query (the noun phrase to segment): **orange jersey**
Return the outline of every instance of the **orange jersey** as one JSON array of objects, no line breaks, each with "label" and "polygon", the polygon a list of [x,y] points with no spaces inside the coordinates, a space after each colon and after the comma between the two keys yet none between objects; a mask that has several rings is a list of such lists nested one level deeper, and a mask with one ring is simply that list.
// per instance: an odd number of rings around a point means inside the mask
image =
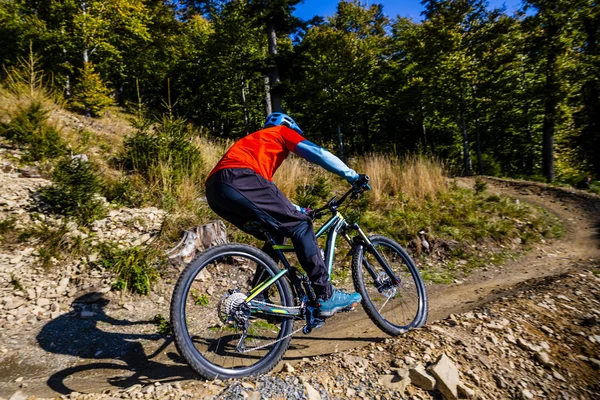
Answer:
[{"label": "orange jersey", "polygon": [[239,140],[230,148],[213,169],[210,173],[209,177],[219,170],[230,168],[247,168],[251,169],[269,181],[273,181],[273,175],[290,152],[293,152],[297,145],[305,139],[297,132],[285,126],[281,125],[263,129],[249,135]]}]

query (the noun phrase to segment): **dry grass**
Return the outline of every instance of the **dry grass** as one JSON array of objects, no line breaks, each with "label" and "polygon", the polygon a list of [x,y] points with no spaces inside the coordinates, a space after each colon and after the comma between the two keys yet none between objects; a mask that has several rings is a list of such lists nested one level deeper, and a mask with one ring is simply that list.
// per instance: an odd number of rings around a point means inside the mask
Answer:
[{"label": "dry grass", "polygon": [[[318,167],[313,166],[308,162],[301,158],[296,156],[290,156],[288,159],[284,161],[274,176],[274,181],[277,186],[288,198],[293,200],[296,195],[296,188],[299,187],[314,183],[316,177],[324,175],[329,175],[326,171]],[[331,175],[327,177],[334,178]]]},{"label": "dry grass", "polygon": [[[354,168],[361,173],[365,173],[370,176],[373,191],[372,198],[375,203],[385,202],[389,197],[400,197],[413,200],[421,200],[434,195],[447,189],[443,166],[440,161],[422,156],[409,156],[401,158],[382,154],[369,154],[354,160]],[[293,199],[296,194],[296,188],[312,183],[317,176],[325,176],[331,181],[336,180],[334,176],[325,171],[292,154],[288,159],[283,162],[274,177],[275,184],[288,198]],[[195,144],[201,149],[203,164],[201,175],[205,177],[233,143],[232,141],[218,142],[202,137],[195,138]]]},{"label": "dry grass", "polygon": [[356,170],[370,176],[373,193],[372,197],[374,202],[379,203],[390,197],[401,197],[405,199],[420,200],[433,196],[447,189],[442,162],[437,160],[421,156],[408,156],[400,158],[381,154],[368,154],[357,161]]}]

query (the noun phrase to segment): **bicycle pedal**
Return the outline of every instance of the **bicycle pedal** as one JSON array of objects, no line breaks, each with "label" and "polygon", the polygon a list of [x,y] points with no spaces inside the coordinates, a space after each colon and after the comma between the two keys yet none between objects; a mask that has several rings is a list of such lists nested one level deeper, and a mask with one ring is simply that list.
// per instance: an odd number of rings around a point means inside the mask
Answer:
[{"label": "bicycle pedal", "polygon": [[321,327],[325,324],[325,320],[323,319],[315,319],[311,324],[307,324],[303,329],[303,333],[306,334],[307,334],[311,333],[313,329],[317,329]]}]

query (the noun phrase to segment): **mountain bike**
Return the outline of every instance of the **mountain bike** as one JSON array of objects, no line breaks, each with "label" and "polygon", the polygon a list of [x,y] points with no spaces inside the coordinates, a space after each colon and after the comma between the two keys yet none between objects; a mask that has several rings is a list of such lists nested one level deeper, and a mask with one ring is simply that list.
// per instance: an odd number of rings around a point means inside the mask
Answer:
[{"label": "mountain bike", "polygon": [[[293,246],[277,243],[269,233],[263,231],[284,269],[279,269],[277,262],[258,248],[244,244],[232,243],[213,247],[198,255],[182,272],[174,289],[171,305],[171,320],[175,342],[179,352],[196,372],[209,379],[242,377],[266,373],[275,367],[287,349],[293,335],[302,330],[305,335],[324,324],[324,319],[319,317],[315,294],[306,275],[287,260],[285,253],[294,251]],[[346,220],[340,212],[340,206],[349,198],[356,199],[370,188],[367,176],[360,184],[354,184],[341,198],[333,197],[325,206],[311,212],[314,221],[328,214],[330,218],[316,231],[316,237],[327,236],[324,257],[331,278],[337,241],[341,236],[350,246],[352,277],[355,289],[362,295],[362,306],[372,321],[387,334],[394,336],[424,325],[428,311],[426,288],[414,262],[406,251],[392,239],[379,235],[367,236],[357,223]],[[301,327],[294,329],[294,322],[299,322]]]}]

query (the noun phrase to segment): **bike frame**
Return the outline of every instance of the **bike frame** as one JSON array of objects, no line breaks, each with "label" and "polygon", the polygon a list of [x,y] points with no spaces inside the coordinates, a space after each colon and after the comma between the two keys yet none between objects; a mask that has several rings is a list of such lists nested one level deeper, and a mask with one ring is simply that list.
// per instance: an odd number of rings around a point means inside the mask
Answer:
[{"label": "bike frame", "polygon": [[[267,233],[268,241],[276,252],[284,268],[277,274],[253,288],[246,300],[252,311],[273,315],[292,317],[300,317],[304,314],[305,299],[315,303],[316,297],[306,276],[299,273],[297,269],[289,263],[284,253],[294,251],[293,245],[287,245],[277,244],[271,235]],[[315,235],[319,238],[326,234],[325,263],[328,269],[330,280],[333,267],[337,237],[342,236],[351,247],[357,244],[357,240],[353,240],[347,232],[354,229],[358,234],[355,238],[371,252],[381,264],[394,284],[398,285],[399,281],[387,264],[371,243],[367,236],[356,223],[349,224],[339,211],[337,211],[337,206],[348,196],[346,195],[336,204],[330,207],[333,214],[318,230]],[[258,302],[252,302],[258,295],[266,290],[285,275],[289,278],[296,296],[302,301],[301,307],[288,308],[275,306]],[[365,258],[364,265],[371,276],[377,281],[377,274]],[[333,199],[328,205],[332,205]]]}]

